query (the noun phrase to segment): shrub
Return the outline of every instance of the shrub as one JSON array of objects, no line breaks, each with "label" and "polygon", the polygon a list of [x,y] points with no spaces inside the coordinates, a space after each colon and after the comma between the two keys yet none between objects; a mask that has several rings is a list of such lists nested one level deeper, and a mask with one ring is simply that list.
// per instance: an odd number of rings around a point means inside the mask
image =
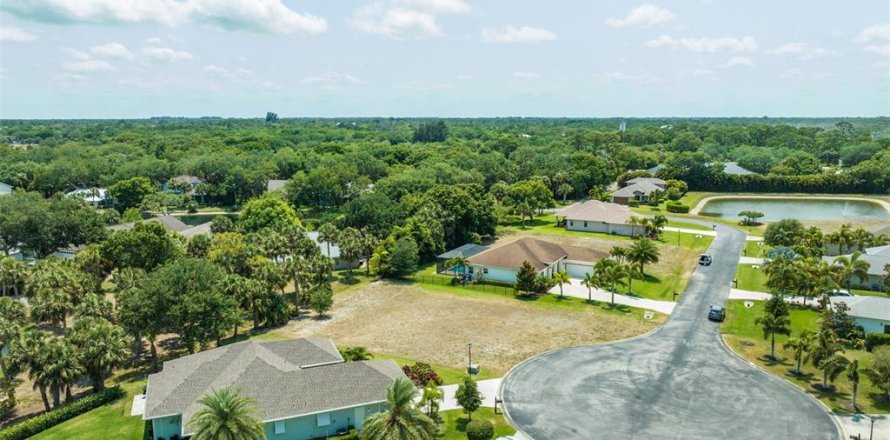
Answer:
[{"label": "shrub", "polygon": [[631,207],[638,207],[640,206],[640,202],[637,200],[629,200],[628,202],[628,206]]},{"label": "shrub", "polygon": [[666,204],[666,208],[668,212],[677,213],[689,213],[690,207],[681,203],[670,202]]},{"label": "shrub", "polygon": [[101,392],[81,398],[69,404],[32,418],[4,430],[0,432],[0,440],[23,440],[79,415],[123,397],[126,393],[118,387],[106,388]]},{"label": "shrub", "polygon": [[467,440],[490,440],[494,434],[494,430],[493,426],[489,421],[476,419],[470,422],[466,428]]},{"label": "shrub", "polygon": [[417,362],[412,366],[405,365],[401,368],[407,377],[418,386],[424,386],[431,381],[438,385],[442,385],[443,381],[439,375],[429,364],[421,362]]},{"label": "shrub", "polygon": [[867,351],[871,352],[875,348],[881,346],[890,345],[890,334],[871,333],[865,337],[865,346]]}]

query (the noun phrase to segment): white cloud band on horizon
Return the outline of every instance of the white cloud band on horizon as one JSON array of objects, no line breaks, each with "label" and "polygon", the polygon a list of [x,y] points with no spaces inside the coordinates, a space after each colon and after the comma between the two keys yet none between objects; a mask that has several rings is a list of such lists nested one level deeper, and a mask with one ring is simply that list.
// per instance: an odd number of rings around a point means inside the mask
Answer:
[{"label": "white cloud band on horizon", "polygon": [[29,42],[33,41],[37,39],[37,37],[19,28],[0,28],[0,41],[5,42]]},{"label": "white cloud band on horizon", "polygon": [[556,40],[556,34],[546,29],[528,26],[516,27],[511,25],[499,30],[488,28],[482,29],[481,34],[482,40],[487,43],[499,44],[522,43],[536,43]]},{"label": "white cloud band on horizon", "polygon": [[753,37],[747,36],[740,38],[731,37],[711,38],[676,38],[666,35],[662,35],[646,42],[644,46],[655,48],[667,47],[673,49],[681,49],[696,52],[714,53],[723,52],[751,52],[757,49],[758,45],[756,41]]},{"label": "white cloud band on horizon", "polygon": [[665,23],[673,19],[674,15],[670,10],[651,4],[644,4],[633,9],[623,18],[617,18],[613,17],[606,20],[605,24],[610,27],[619,28],[630,26],[651,26]]}]

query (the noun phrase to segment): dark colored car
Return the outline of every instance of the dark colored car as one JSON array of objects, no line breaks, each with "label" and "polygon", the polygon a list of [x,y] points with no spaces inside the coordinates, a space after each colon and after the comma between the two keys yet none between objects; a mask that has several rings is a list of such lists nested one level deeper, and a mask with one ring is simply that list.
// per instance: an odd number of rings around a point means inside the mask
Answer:
[{"label": "dark colored car", "polygon": [[699,260],[699,264],[703,266],[707,266],[711,265],[712,261],[712,257],[710,255],[706,254],[702,254]]},{"label": "dark colored car", "polygon": [[708,319],[712,321],[722,322],[725,318],[725,308],[720,306],[716,306],[712,305],[710,308],[708,315]]}]

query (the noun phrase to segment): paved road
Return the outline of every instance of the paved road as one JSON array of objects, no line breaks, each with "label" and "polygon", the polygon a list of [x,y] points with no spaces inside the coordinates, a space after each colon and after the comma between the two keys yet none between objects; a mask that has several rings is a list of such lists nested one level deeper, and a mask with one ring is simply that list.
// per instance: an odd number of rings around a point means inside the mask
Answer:
[{"label": "paved road", "polygon": [[699,267],[668,322],[652,334],[624,342],[562,349],[537,356],[515,367],[504,379],[501,391],[507,415],[513,425],[534,440],[612,438],[631,439],[839,439],[841,434],[826,408],[785,381],[763,372],[732,354],[720,340],[718,324],[708,321],[706,316],[709,304],[721,304],[725,301],[745,237],[744,232],[718,225],[718,235],[710,249],[715,261],[710,267]]}]

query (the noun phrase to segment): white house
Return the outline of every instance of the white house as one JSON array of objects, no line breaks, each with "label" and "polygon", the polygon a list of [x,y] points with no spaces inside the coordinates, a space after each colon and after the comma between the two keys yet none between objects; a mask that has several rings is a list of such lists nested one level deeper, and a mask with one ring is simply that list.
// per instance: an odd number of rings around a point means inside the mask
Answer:
[{"label": "white house", "polygon": [[341,259],[339,247],[335,244],[333,244],[319,240],[319,233],[316,231],[310,231],[306,233],[310,239],[317,244],[322,254],[334,261],[333,268],[336,270],[347,269],[351,264],[352,268],[358,268],[361,264],[361,260],[350,262]]},{"label": "white house", "polygon": [[603,233],[627,236],[638,235],[644,233],[644,228],[627,224],[628,220],[635,215],[628,206],[594,200],[574,204],[555,213],[557,219],[561,217],[565,227],[568,230]]},{"label": "white house", "polygon": [[514,283],[519,270],[525,261],[529,262],[539,275],[550,277],[556,272],[566,271],[569,276],[576,278],[583,278],[586,273],[592,273],[593,267],[598,260],[608,257],[607,253],[589,248],[574,246],[567,246],[532,238],[525,237],[502,245],[487,249],[468,258],[471,273],[483,279],[505,282]]},{"label": "white house", "polygon": [[845,297],[840,300],[834,300],[846,303],[849,308],[848,315],[855,319],[856,325],[861,326],[864,330],[866,335],[872,333],[879,333],[890,334],[890,298],[877,297],[871,296],[857,296],[853,297]]},{"label": "white house", "polygon": [[[887,273],[883,268],[890,263],[890,245],[866,248],[858,259],[869,263],[868,275],[867,279],[863,280],[853,277],[853,286],[865,288],[870,290],[883,291],[884,287],[883,278]],[[836,257],[823,257],[823,260],[831,264]],[[846,255],[848,259],[852,255]]]},{"label": "white house", "polygon": [[5,183],[4,182],[0,182],[0,196],[5,195],[12,193],[13,189],[13,186]]},{"label": "white house", "polygon": [[79,188],[65,194],[66,197],[79,198],[83,200],[88,204],[95,207],[103,207],[110,206],[113,202],[113,197],[109,194],[105,188]]}]

